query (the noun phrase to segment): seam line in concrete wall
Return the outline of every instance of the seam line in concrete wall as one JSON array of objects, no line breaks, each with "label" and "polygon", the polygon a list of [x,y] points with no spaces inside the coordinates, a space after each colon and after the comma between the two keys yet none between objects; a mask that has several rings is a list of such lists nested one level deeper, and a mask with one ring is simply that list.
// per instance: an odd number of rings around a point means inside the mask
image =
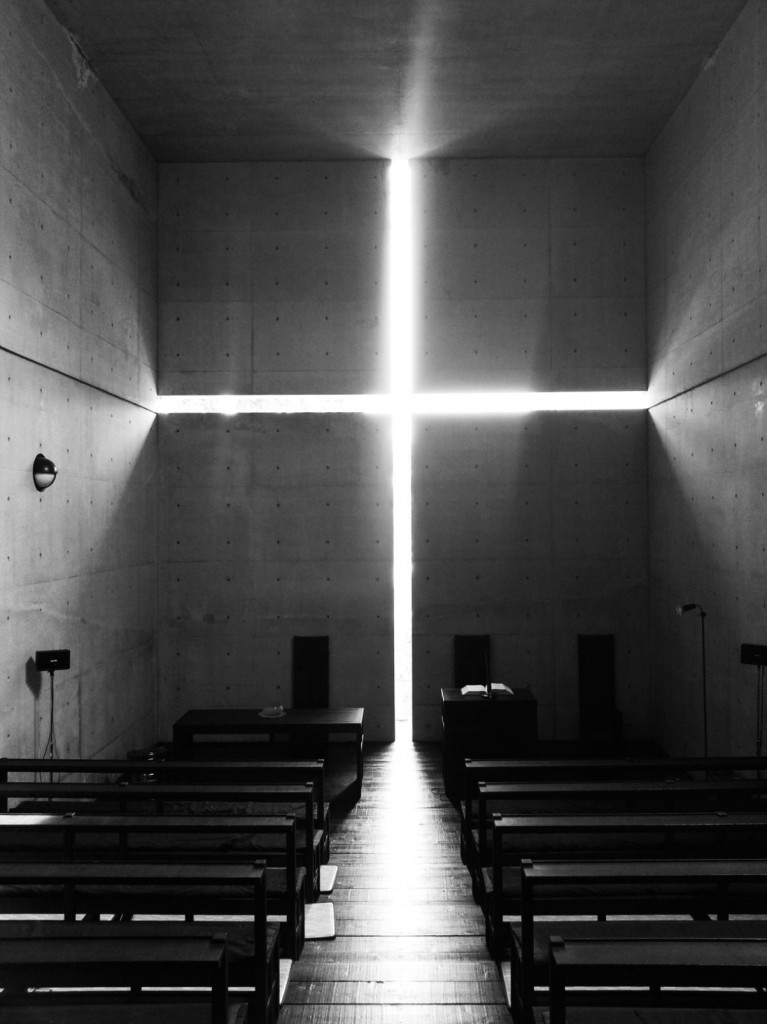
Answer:
[{"label": "seam line in concrete wall", "polygon": [[648,412],[652,410],[706,386],[716,381],[724,378],[762,360],[767,359],[767,352],[765,352],[734,366],[730,367],[723,371],[701,380],[671,395],[669,395],[653,403],[648,406]]},{"label": "seam line in concrete wall", "polygon": [[120,401],[156,415],[156,409],[114,392],[76,376],[42,362],[8,347],[0,344],[0,352],[3,352],[86,387]]}]

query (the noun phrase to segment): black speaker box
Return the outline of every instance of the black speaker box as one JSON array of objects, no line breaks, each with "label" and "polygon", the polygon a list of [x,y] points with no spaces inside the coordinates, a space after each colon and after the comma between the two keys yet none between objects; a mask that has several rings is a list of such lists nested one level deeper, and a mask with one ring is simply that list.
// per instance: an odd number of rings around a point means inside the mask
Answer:
[{"label": "black speaker box", "polygon": [[741,657],[740,659],[742,664],[757,665],[767,665],[767,646],[763,645],[745,643],[741,645]]},{"label": "black speaker box", "polygon": [[46,671],[51,672],[59,670],[68,670],[70,667],[70,650],[66,649],[56,650],[37,651],[35,657],[35,667],[38,672]]}]

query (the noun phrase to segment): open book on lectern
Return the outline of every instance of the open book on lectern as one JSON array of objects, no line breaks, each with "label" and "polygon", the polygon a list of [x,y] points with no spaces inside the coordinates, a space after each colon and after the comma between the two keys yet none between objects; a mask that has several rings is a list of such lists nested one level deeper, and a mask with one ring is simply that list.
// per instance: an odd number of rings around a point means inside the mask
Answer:
[{"label": "open book on lectern", "polygon": [[[487,686],[479,684],[471,684],[461,687],[460,691],[462,695],[473,694],[487,694]],[[499,683],[491,683],[492,693],[505,693],[513,695],[513,690],[505,684]]]}]

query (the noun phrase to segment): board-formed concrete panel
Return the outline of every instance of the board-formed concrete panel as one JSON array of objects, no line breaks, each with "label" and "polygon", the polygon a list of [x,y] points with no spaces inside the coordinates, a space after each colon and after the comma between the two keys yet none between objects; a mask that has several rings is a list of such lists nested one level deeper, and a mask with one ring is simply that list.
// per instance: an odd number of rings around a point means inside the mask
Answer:
[{"label": "board-formed concrete panel", "polygon": [[[6,3],[0,53],[4,83],[0,100],[0,338],[2,357],[0,413],[4,474],[0,535],[2,565],[0,635],[4,656],[0,695],[5,724],[0,740],[3,755],[42,756],[50,739],[51,681],[33,669],[37,649],[71,649],[71,669],[56,674],[54,718],[56,749],[63,756],[120,755],[155,740],[155,644],[157,579],[154,414],[140,406],[154,395],[156,347],[155,165],[43,2]],[[39,450],[55,462],[60,472],[52,488],[39,494],[32,483],[31,463]]]},{"label": "board-formed concrete panel", "polygon": [[2,46],[2,61],[7,84],[0,107],[0,194],[0,217],[4,248],[0,277],[9,301],[13,327],[8,332],[7,348],[134,401],[151,393],[145,368],[155,366],[154,322],[142,312],[147,296],[154,294],[156,185],[154,163],[88,68],[77,56],[72,43],[41,2],[26,4],[10,3]]},{"label": "board-formed concrete panel", "polygon": [[495,160],[473,161],[413,161],[416,280],[417,386],[426,389],[504,389],[575,390],[587,388],[630,389],[644,387],[644,186],[641,160]]},{"label": "board-formed concrete panel", "polygon": [[764,404],[767,333],[764,231],[765,159],[764,44],[767,39],[767,9],[763,3],[750,2],[656,143],[648,157],[648,278],[650,282],[648,332],[651,394],[659,404],[651,411],[650,458],[650,521],[653,717],[659,724],[659,739],[670,753],[700,753],[704,748],[701,627],[698,613],[678,619],[672,612],[677,604],[696,602],[705,609],[709,753],[755,753],[755,678],[738,660],[741,642],[764,643],[765,489],[762,484],[765,460]]},{"label": "board-formed concrete panel", "polygon": [[202,232],[250,233],[252,220],[252,168],[247,164],[216,163],[212,164],[177,164],[161,170],[162,196],[158,214],[161,231],[182,231],[191,229]]},{"label": "board-formed concrete panel", "polygon": [[185,373],[194,372],[201,394],[235,393],[242,381],[252,377],[252,352],[249,346],[241,345],[241,339],[252,334],[252,309],[250,301],[191,301],[165,301],[160,311],[159,330],[164,340],[161,361],[165,386],[171,393],[180,392]]},{"label": "board-formed concrete panel", "polygon": [[159,240],[160,288],[160,389],[166,394],[240,393],[273,394],[356,393],[382,390],[387,370],[385,328],[386,288],[386,164],[380,161],[342,163],[211,165],[166,165],[160,171],[162,213]]},{"label": "board-formed concrete panel", "polygon": [[193,704],[218,706],[290,704],[291,644],[293,635],[329,635],[331,657],[330,704],[359,704],[366,707],[366,734],[379,739],[393,738],[391,466],[389,426],[371,417],[319,415],[278,416],[167,416],[160,421],[161,463],[167,474],[161,493],[160,559],[163,570],[160,641],[162,727],[168,730],[176,717]]},{"label": "board-formed concrete panel", "polygon": [[[128,747],[152,741],[154,729],[154,644],[156,605],[156,535],[153,414],[5,354],[2,379],[16,388],[4,390],[3,437],[10,467],[0,522],[5,567],[1,619],[7,672],[3,682],[9,713],[19,726],[3,749],[9,754],[42,755],[46,736],[32,729],[37,712],[47,723],[49,687],[28,667],[36,649],[70,648],[73,658],[56,711],[61,755],[88,756],[111,749],[124,755]],[[38,449],[54,460],[60,472],[52,488],[40,494],[33,489],[31,463]],[[98,689],[99,716],[84,714]]]},{"label": "board-formed concrete panel", "polygon": [[645,737],[648,727],[646,693],[647,562],[646,533],[646,414],[637,413],[536,414],[525,417],[418,420],[414,445],[413,584],[414,626],[413,648],[416,736],[434,739],[439,717],[439,689],[452,684],[452,639],[455,634],[491,634],[492,670],[498,681],[532,688],[540,705],[540,736],[567,740],[577,735],[577,634],[615,633],[618,670],[617,698],[628,736]]}]

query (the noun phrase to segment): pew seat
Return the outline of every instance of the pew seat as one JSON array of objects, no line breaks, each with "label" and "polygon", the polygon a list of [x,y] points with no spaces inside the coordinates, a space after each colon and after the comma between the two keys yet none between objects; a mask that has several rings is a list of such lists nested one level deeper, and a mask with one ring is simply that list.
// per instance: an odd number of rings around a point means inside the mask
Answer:
[{"label": "pew seat", "polygon": [[[567,1024],[764,1024],[765,1014],[761,1009],[725,1008],[669,1008],[647,1007],[638,1008],[616,1007],[602,1008],[590,1006],[586,1007],[569,1006],[567,1012]],[[536,1008],[534,1016],[534,1024],[551,1024],[551,1017],[549,1008]]]},{"label": "pew seat", "polygon": [[[229,991],[227,934],[211,927],[190,930],[178,925],[147,929],[132,925],[37,921],[0,921],[0,985],[5,989],[0,1000],[0,1013],[5,1021],[12,1009],[20,1019],[58,1019],[50,1003],[45,1011],[38,1000],[39,988],[55,988],[59,1005],[69,1002],[70,1008],[86,1005],[93,989],[112,991],[100,994],[102,1021],[105,1015],[117,1021],[131,1019],[129,1009],[139,1010],[135,1020],[149,1022],[152,1008],[141,1001],[143,987],[160,987],[164,994],[153,996],[168,1012],[168,1019],[182,1021],[186,1011],[211,1024],[241,1024],[249,1019],[250,997],[233,997]],[[77,990],[73,1001],[62,990]]]},{"label": "pew seat", "polygon": [[[767,840],[767,814],[759,812],[702,812],[696,813],[529,815],[501,816],[494,819],[492,865],[482,870],[486,897],[483,904],[488,950],[498,960],[508,944],[503,916],[521,914],[521,863],[526,860],[593,861],[649,859],[760,858]],[[667,913],[687,913],[684,904],[693,905],[695,881],[686,880],[679,893],[667,897]],[[639,897],[631,896],[624,913],[642,913],[629,902],[642,903]]]},{"label": "pew seat", "polygon": [[476,789],[480,783],[529,783],[622,780],[649,780],[736,777],[767,772],[767,757],[733,756],[729,757],[633,758],[490,758],[486,759],[468,758],[464,760],[463,796],[459,804],[461,820],[461,850],[465,860],[470,831],[477,827]]},{"label": "pew seat", "polygon": [[767,966],[767,943],[762,939],[719,937],[700,939],[678,938],[566,939],[552,935],[550,947],[550,977],[549,1024],[572,1024],[571,1008],[573,1001],[591,1006],[626,1006],[636,1008],[649,1006],[758,1009],[767,1014],[767,994],[763,985]]},{"label": "pew seat", "polygon": [[470,829],[465,858],[472,877],[472,889],[476,901],[481,903],[484,895],[482,869],[491,863],[492,820],[495,815],[536,814],[668,812],[767,810],[767,779],[666,779],[642,779],[531,783],[478,783],[476,797],[476,828]]},{"label": "pew seat", "polygon": [[[270,915],[286,918],[280,939],[284,954],[291,959],[299,959],[305,940],[305,870],[295,865],[295,820],[291,817],[227,817],[103,815],[29,815],[10,813],[0,815],[0,872],[6,872],[6,863],[28,853],[40,867],[66,857],[73,861],[99,861],[105,863],[129,859],[134,863],[162,863],[169,867],[222,862],[234,865],[266,859],[265,875],[267,905]],[[264,835],[280,839],[281,849],[274,864],[260,845]],[[0,912],[35,912],[11,905],[12,893],[6,888],[0,891]],[[41,834],[57,841],[41,849],[38,840]]]},{"label": "pew seat", "polygon": [[[15,782],[33,782],[44,775],[53,783],[53,776],[67,781],[112,782],[143,785],[148,782],[182,784],[249,785],[311,783],[314,791],[314,827],[322,832],[321,863],[328,863],[330,851],[330,805],[325,799],[324,759],[320,758],[270,758],[263,760],[163,760],[55,758],[0,758],[0,783]],[[8,811],[8,800],[0,795],[0,810]]]},{"label": "pew seat", "polygon": [[[117,784],[74,782],[49,783],[25,781],[0,784],[0,801],[8,805],[17,800],[12,809],[14,813],[34,813],[43,810],[49,813],[97,814],[122,813],[143,814],[245,816],[292,816],[296,819],[297,855],[303,861],[307,882],[307,900],[316,901],[320,893],[320,867],[323,854],[323,833],[314,826],[314,791],[312,782],[272,784],[187,784],[153,783]],[[276,841],[263,837],[264,850],[273,855],[277,847]],[[49,840],[41,836],[38,840],[42,845]]]},{"label": "pew seat", "polygon": [[[555,862],[524,862],[521,867],[521,919],[509,921],[511,1010],[516,1022],[529,1021],[531,1008],[536,1004],[536,990],[548,983],[550,935],[576,939],[667,938],[767,938],[767,861],[717,859],[685,861]],[[727,920],[732,913],[765,914],[763,920]],[[692,919],[677,921],[662,920],[671,913],[686,914]],[[630,914],[642,920],[615,920],[621,914]],[[553,918],[554,914],[569,915],[564,919]]]},{"label": "pew seat", "polygon": [[[105,1024],[106,1019],[112,1024],[210,1024],[211,1016],[209,1008],[199,1001],[183,997],[165,998],[158,996],[142,998],[140,1002],[87,994],[51,995],[46,993],[22,1000],[15,998],[0,998],[0,1010],[4,1024]],[[229,999],[225,1024],[252,1024],[246,1000]]]},{"label": "pew seat", "polygon": [[[63,921],[0,921],[0,939],[14,927],[18,938],[32,940],[45,934],[44,926],[59,927],[66,936],[67,925],[85,926],[75,918],[84,914],[96,936],[108,935],[109,923],[100,923],[102,914],[122,923],[126,935],[162,939],[172,936],[180,938],[217,934],[226,935],[228,946],[228,971],[230,982],[252,989],[252,1021],[267,1024],[275,1018],[279,1005],[279,928],[268,924],[264,865],[208,863],[204,864],[165,864],[138,862],[85,863],[68,861],[38,863],[0,864],[0,914],[61,915]],[[138,914],[184,918],[183,922],[160,920],[133,923],[131,919]],[[195,915],[227,915],[222,919],[194,923]]]}]

